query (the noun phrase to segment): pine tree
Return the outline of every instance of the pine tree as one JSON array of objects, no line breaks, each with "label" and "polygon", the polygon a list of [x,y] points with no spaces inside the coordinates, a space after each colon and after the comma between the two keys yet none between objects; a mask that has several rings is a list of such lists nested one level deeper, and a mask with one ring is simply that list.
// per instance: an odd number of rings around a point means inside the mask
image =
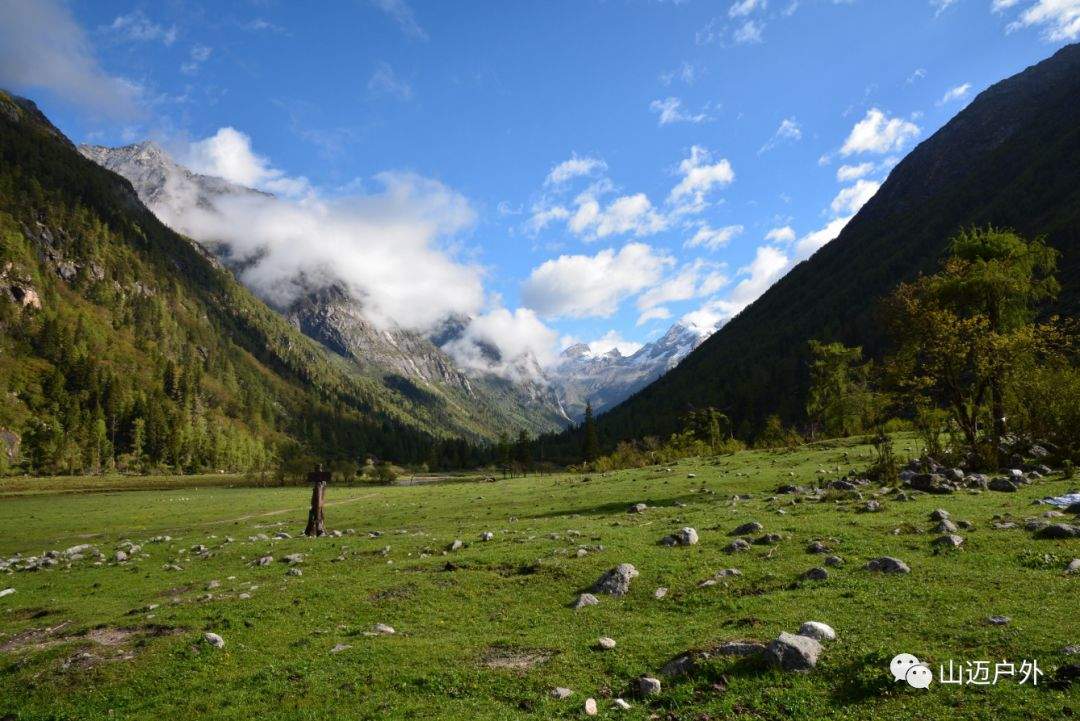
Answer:
[{"label": "pine tree", "polygon": [[583,452],[584,460],[587,464],[591,464],[596,460],[599,455],[599,444],[596,426],[591,405],[591,402],[587,402],[584,421],[583,425],[584,429],[584,439]]}]

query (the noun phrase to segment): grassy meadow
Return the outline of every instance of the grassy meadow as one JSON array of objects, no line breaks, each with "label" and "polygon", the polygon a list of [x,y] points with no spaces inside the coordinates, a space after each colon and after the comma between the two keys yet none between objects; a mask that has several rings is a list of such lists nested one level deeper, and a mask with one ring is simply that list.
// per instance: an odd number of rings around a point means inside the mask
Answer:
[{"label": "grassy meadow", "polygon": [[[583,719],[585,698],[596,698],[603,719],[1060,719],[1080,711],[1076,690],[1053,690],[1048,683],[1057,666],[1077,660],[1061,650],[1080,641],[1080,576],[1062,573],[1069,560],[1080,556],[1080,540],[1036,540],[1021,522],[1047,510],[1032,501],[1078,485],[1054,476],[1011,493],[962,493],[897,501],[882,495],[879,513],[858,512],[869,495],[830,493],[821,500],[772,493],[782,483],[809,485],[867,463],[870,449],[853,441],[683,461],[670,467],[587,475],[532,476],[488,483],[472,480],[392,487],[329,487],[326,526],[352,535],[303,539],[308,489],[239,487],[213,477],[160,480],[124,491],[120,482],[4,480],[0,488],[0,559],[93,543],[108,561],[96,567],[90,558],[40,571],[0,574],[0,587],[16,591],[0,599],[0,719]],[[802,675],[769,669],[758,660],[714,655],[685,678],[662,677],[659,669],[677,654],[731,640],[770,640],[810,619],[827,623],[838,632],[814,670]],[[1036,687],[1005,679],[994,686],[933,686],[923,691],[893,681],[887,663],[898,652],[913,653],[937,671],[939,663],[1036,659],[1046,675]],[[575,611],[570,604],[606,570],[624,561],[638,567],[629,595]],[[938,506],[975,525],[959,550],[936,551],[930,513]],[[752,519],[785,540],[735,555],[723,552],[733,528]],[[817,539],[846,561],[822,581],[801,581],[799,575],[823,561],[806,550]],[[868,559],[895,555],[912,567],[908,575],[878,575],[862,568]],[[673,548],[659,545],[660,538],[685,525],[698,529],[699,545]],[[642,674],[661,678],[661,694],[640,699],[630,687]],[[114,563],[115,548],[126,538],[143,547],[128,562]],[[737,568],[743,574],[698,586],[724,568]],[[305,553],[297,577],[280,558]],[[1013,516],[1017,528],[993,529],[994,516]],[[202,639],[207,630],[221,635],[226,645],[217,650]],[[377,622],[396,628],[395,635],[367,635]],[[291,539],[249,541],[250,536],[289,532]],[[613,651],[595,648],[600,635],[617,640]],[[551,696],[557,686],[574,691],[566,700]],[[1008,616],[1008,625],[990,625],[990,615]],[[267,567],[250,564],[265,554],[275,558]],[[643,514],[626,512],[639,501],[650,506]],[[625,697],[631,709],[616,710],[614,698]],[[190,549],[200,544],[210,551],[205,559]],[[446,551],[456,538],[466,547]]]}]

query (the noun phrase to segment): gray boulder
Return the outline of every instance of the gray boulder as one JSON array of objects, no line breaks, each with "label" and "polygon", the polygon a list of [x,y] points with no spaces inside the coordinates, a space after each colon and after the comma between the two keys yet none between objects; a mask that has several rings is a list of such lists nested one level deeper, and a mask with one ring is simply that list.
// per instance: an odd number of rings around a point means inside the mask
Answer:
[{"label": "gray boulder", "polygon": [[631,580],[640,574],[632,564],[624,563],[608,571],[596,581],[592,589],[596,593],[602,593],[614,596],[624,596],[629,592]]},{"label": "gray boulder", "polygon": [[879,557],[868,562],[866,566],[867,570],[886,573],[898,573],[905,574],[910,573],[910,569],[908,565],[901,560],[893,557]]},{"label": "gray boulder", "polygon": [[787,671],[806,672],[813,668],[816,664],[823,648],[820,642],[814,638],[782,632],[777,639],[773,640],[768,646],[765,651],[764,657],[769,664]]}]

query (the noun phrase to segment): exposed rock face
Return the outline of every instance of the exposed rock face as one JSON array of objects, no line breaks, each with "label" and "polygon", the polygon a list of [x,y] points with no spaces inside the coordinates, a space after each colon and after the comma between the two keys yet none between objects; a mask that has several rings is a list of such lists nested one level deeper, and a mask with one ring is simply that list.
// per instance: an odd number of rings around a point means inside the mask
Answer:
[{"label": "exposed rock face", "polygon": [[[447,392],[453,405],[464,408],[469,417],[489,420],[493,430],[524,428],[533,432],[557,430],[568,425],[569,419],[562,409],[555,388],[532,356],[518,358],[505,376],[461,368],[442,347],[460,335],[469,319],[451,318],[429,334],[391,325],[379,327],[365,314],[362,299],[341,281],[309,279],[298,275],[292,282],[301,292],[287,305],[276,304],[274,298],[264,298],[305,334],[335,353],[356,362],[363,371],[420,405],[445,405]],[[219,202],[250,198],[273,199],[268,194],[218,178],[194,173],[174,161],[163,149],[150,141],[117,148],[83,145],[78,148],[84,156],[127,178],[142,201],[168,226],[191,237],[200,238],[196,219],[202,214],[215,212]],[[229,245],[204,239],[200,242],[210,254],[241,275],[252,259],[235,257]]]},{"label": "exposed rock face", "polygon": [[696,326],[682,322],[671,326],[663,337],[645,345],[630,355],[624,355],[616,348],[602,354],[594,354],[587,344],[579,343],[564,350],[558,364],[552,368],[551,375],[566,413],[576,422],[583,419],[586,401],[591,401],[594,412],[599,413],[613,407],[673,368],[716,330],[713,326]]}]

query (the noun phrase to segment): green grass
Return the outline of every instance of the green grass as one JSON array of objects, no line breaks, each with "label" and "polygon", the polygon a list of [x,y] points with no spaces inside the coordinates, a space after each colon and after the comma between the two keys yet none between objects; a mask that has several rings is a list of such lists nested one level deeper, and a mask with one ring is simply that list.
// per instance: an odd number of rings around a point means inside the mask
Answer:
[{"label": "green grass", "polygon": [[[813,483],[819,470],[865,464],[866,446],[821,444],[791,452],[748,452],[719,459],[693,459],[674,466],[587,477],[568,475],[399,487],[329,488],[327,526],[358,531],[354,537],[248,542],[253,533],[301,532],[305,520],[306,488],[200,488],[87,493],[43,493],[9,496],[0,505],[0,555],[33,554],[90,541],[111,557],[117,541],[169,534],[173,543],[143,545],[148,558],[96,567],[84,562],[53,570],[0,576],[0,586],[18,590],[0,601],[0,647],[22,632],[66,623],[57,645],[0,651],[0,719],[543,719],[582,718],[585,697],[598,698],[602,717],[698,719],[1058,719],[1078,709],[1076,693],[1003,681],[994,687],[940,686],[921,691],[891,683],[886,667],[893,654],[909,651],[928,663],[1036,659],[1048,675],[1066,660],[1059,649],[1080,642],[1076,578],[1062,575],[1065,562],[1080,555],[1080,541],[1037,541],[1025,530],[993,530],[993,515],[1036,516],[1045,509],[1032,500],[1076,485],[1053,477],[1012,494],[987,493],[884,502],[882,513],[856,513],[853,499],[795,503],[793,495],[767,500],[778,483]],[[631,697],[628,687],[639,674],[654,675],[675,654],[730,639],[769,639],[810,619],[826,622],[839,632],[815,670],[803,676],[767,670],[754,662],[715,657],[689,678],[665,681],[663,693],[646,701]],[[640,570],[629,596],[575,612],[567,606],[603,572],[624,561]],[[960,552],[934,554],[928,513],[938,506],[977,524]],[[731,528],[753,518],[788,540],[733,556],[723,553]],[[799,583],[799,574],[822,561],[804,550],[812,539],[822,539],[847,561],[824,582]],[[176,631],[137,635],[114,647],[78,637],[94,627],[148,629],[155,625]],[[527,671],[495,670],[484,664],[492,655],[541,651],[551,658]],[[906,577],[879,576],[862,569],[866,559],[885,554],[902,557],[913,569]],[[268,552],[277,558],[296,551],[308,554],[301,577],[286,577],[283,563],[256,569],[247,562]],[[693,548],[661,548],[657,539],[684,524],[697,528],[702,542]],[[704,589],[698,583],[724,567],[740,568],[743,575]],[[397,628],[395,637],[367,637],[362,633],[379,621]],[[223,635],[227,647],[214,651],[199,640],[207,629]],[[197,543],[214,549],[207,561],[177,555]],[[613,652],[592,650],[601,634],[618,640]],[[625,696],[635,705],[629,713],[612,710],[614,696]],[[575,690],[566,702],[549,697],[555,685]],[[442,550],[457,537],[470,545],[445,557]],[[222,581],[212,600],[200,600],[210,579]],[[1007,627],[986,624],[993,613],[1012,617]],[[625,510],[641,500],[652,508],[639,516]],[[163,564],[179,557],[183,571],[163,571]],[[671,589],[662,601],[652,596],[658,585]],[[580,559],[574,550],[603,545]],[[495,541],[478,541],[485,530],[495,531]],[[712,690],[723,675],[727,692]],[[352,647],[331,655],[339,642]]]}]

